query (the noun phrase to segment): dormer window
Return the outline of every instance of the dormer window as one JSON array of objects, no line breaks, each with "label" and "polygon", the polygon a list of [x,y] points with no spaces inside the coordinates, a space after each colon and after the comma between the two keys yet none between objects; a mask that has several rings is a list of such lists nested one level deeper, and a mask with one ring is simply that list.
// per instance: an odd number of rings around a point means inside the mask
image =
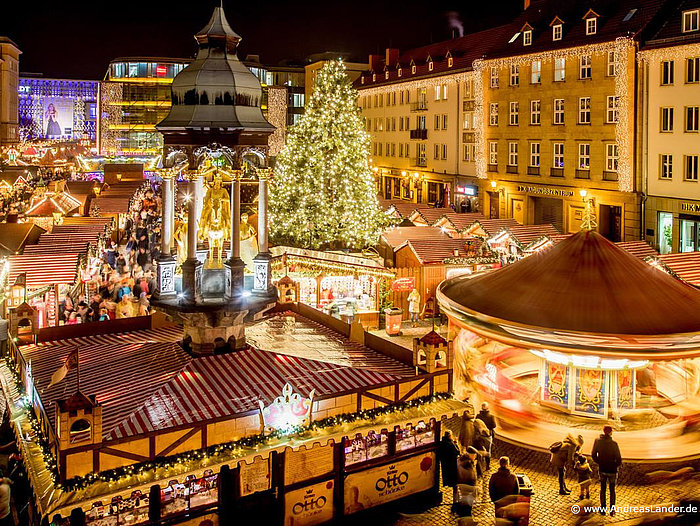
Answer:
[{"label": "dormer window", "polygon": [[402,77],[402,68],[399,67],[397,71],[397,73],[398,77]]},{"label": "dormer window", "polygon": [[523,32],[523,44],[524,46],[528,46],[532,44],[532,30],[527,30]]},{"label": "dormer window", "polygon": [[596,33],[597,29],[597,18],[591,17],[593,18],[590,18],[586,19],[586,35],[592,35]]},{"label": "dormer window", "polygon": [[411,70],[412,74],[415,74],[416,72],[416,66],[414,65],[412,65]]},{"label": "dormer window", "polygon": [[433,71],[433,62],[430,58],[428,61],[428,69],[429,71]]},{"label": "dormer window", "polygon": [[552,27],[552,37],[553,41],[558,41],[562,39],[563,29],[563,28],[562,24],[557,24]]},{"label": "dormer window", "polygon": [[376,80],[376,75],[374,72],[372,75],[372,81],[375,82]]},{"label": "dormer window", "polygon": [[449,68],[453,67],[453,60],[452,56],[448,55],[447,58],[447,62],[448,68]]},{"label": "dormer window", "polygon": [[700,28],[700,9],[696,9],[683,12],[682,23],[682,30],[684,33],[698,31]]}]

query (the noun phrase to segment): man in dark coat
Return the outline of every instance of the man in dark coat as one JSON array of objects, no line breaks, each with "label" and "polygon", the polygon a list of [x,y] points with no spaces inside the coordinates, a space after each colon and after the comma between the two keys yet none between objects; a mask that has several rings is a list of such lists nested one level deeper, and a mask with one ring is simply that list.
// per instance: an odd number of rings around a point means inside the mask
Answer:
[{"label": "man in dark coat", "polygon": [[600,482],[601,486],[600,493],[600,500],[602,509],[601,514],[605,515],[606,499],[606,487],[609,486],[610,492],[610,515],[614,517],[615,511],[616,495],[615,488],[616,484],[617,472],[622,463],[621,455],[618,444],[612,438],[612,426],[604,426],[603,433],[599,438],[595,440],[592,451],[592,459],[599,467]]},{"label": "man in dark coat", "polygon": [[499,459],[499,468],[495,473],[491,475],[489,482],[489,495],[496,508],[496,517],[498,517],[500,507],[497,502],[510,495],[516,495],[520,492],[516,476],[509,469],[510,465],[508,457],[504,456]]},{"label": "man in dark coat", "polygon": [[454,488],[457,483],[457,460],[459,456],[459,448],[453,438],[451,430],[446,430],[440,442],[438,453],[442,472],[443,485]]},{"label": "man in dark coat", "polygon": [[489,412],[489,406],[487,402],[483,402],[481,408],[481,409],[476,418],[484,423],[489,432],[489,439],[487,442],[487,449],[488,453],[485,457],[486,469],[490,469],[490,461],[492,454],[493,443],[495,439],[495,430],[497,426],[496,424],[495,417]]}]

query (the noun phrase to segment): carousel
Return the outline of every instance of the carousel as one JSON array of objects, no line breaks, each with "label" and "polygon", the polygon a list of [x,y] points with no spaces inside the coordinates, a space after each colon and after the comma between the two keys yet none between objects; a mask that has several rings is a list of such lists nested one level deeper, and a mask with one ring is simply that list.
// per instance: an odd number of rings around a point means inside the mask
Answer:
[{"label": "carousel", "polygon": [[678,447],[690,454],[686,432],[700,413],[700,383],[698,371],[700,351],[700,291],[650,267],[593,231],[582,231],[547,249],[496,272],[476,277],[458,277],[441,283],[437,300],[449,318],[454,344],[454,379],[456,395],[461,398],[473,397],[490,401],[501,422],[501,432],[507,440],[541,448],[576,428],[592,442],[606,422],[629,440],[626,457],[648,458],[651,438],[663,437],[666,441],[654,456],[676,457]]}]

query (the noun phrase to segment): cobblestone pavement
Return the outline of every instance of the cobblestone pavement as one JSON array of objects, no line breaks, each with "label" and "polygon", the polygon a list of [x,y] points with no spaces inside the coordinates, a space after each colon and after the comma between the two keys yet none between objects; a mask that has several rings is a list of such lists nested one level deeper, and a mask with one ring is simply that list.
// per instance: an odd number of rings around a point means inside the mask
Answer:
[{"label": "cobblestone pavement", "polygon": [[[568,496],[559,496],[556,473],[550,467],[548,454],[523,449],[497,440],[494,446],[491,469],[482,480],[481,494],[473,510],[474,525],[491,526],[495,524],[493,505],[488,498],[488,478],[497,465],[497,457],[504,455],[509,456],[515,473],[524,473],[531,479],[535,493],[531,502],[529,526],[562,526],[575,524],[576,517],[572,514],[571,507],[580,503],[578,499],[578,487],[573,473],[567,473],[567,485],[573,492]],[[641,466],[624,464],[617,485],[617,506],[626,506],[672,505],[682,498],[700,497],[700,478],[691,478],[681,483],[669,484],[648,484],[644,473],[661,469],[677,470],[681,465],[664,466],[654,465]],[[404,526],[425,525],[438,526],[459,524],[459,516],[451,511],[452,501],[452,488],[442,487],[443,503],[422,513],[410,514],[398,513],[381,521],[386,526]],[[594,521],[585,525],[622,523],[642,517],[644,513],[619,511],[614,518],[596,515]],[[590,492],[593,505],[599,505],[599,488],[596,475]],[[455,431],[458,423],[453,421],[447,425]],[[697,472],[699,466],[693,465]]]}]

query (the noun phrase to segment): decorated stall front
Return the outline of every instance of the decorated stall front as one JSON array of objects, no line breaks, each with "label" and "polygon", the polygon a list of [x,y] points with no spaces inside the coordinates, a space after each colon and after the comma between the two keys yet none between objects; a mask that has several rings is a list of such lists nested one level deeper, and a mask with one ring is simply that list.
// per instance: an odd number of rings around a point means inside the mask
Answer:
[{"label": "decorated stall front", "polygon": [[271,250],[275,257],[272,264],[273,281],[277,282],[285,276],[294,283],[296,301],[312,306],[336,317],[349,321],[357,318],[365,327],[377,327],[379,322],[380,298],[380,288],[394,279],[395,274],[378,263],[374,259],[366,257],[288,247],[273,247]]},{"label": "decorated stall front", "polygon": [[491,400],[505,428],[536,426],[555,428],[566,424],[569,415],[612,421],[621,432],[678,425],[678,419],[700,400],[698,379],[700,348],[697,337],[700,332],[700,292],[659,271],[592,231],[582,231],[562,241],[549,250],[538,252],[495,273],[469,279],[457,278],[445,281],[437,292],[440,305],[449,317],[454,338],[456,396],[463,397],[476,391],[482,398]]}]

